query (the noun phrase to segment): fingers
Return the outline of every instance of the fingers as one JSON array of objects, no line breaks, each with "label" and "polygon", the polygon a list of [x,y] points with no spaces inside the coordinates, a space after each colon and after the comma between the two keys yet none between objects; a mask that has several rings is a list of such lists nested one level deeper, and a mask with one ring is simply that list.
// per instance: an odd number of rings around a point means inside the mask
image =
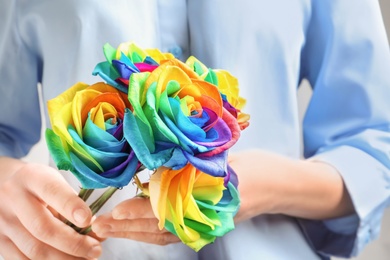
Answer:
[{"label": "fingers", "polygon": [[108,237],[126,238],[129,239],[152,244],[161,245],[166,245],[174,243],[180,242],[179,238],[174,235],[173,234],[168,232],[160,233],[138,232],[133,232],[120,231],[116,232],[111,232],[104,234]]},{"label": "fingers", "polygon": [[74,257],[59,251],[33,237],[22,225],[17,219],[8,219],[6,226],[2,225],[2,231],[4,235],[0,235],[0,254],[6,259],[83,259],[85,258]]},{"label": "fingers", "polygon": [[9,258],[5,257],[5,259],[68,259],[85,259],[78,257],[72,256],[65,253],[61,252],[54,248],[40,241],[31,235],[26,229],[20,228],[14,228],[9,230],[8,235],[12,237],[13,241],[7,240],[9,247],[9,251],[4,254],[4,256],[9,255]]},{"label": "fingers", "polygon": [[[4,234],[11,241],[18,247],[20,251],[30,258],[37,259],[31,256],[42,256],[47,255],[49,259],[61,258],[59,259],[96,258],[101,254],[101,249],[100,242],[89,236],[80,235],[71,228],[58,219],[58,213],[81,227],[89,225],[92,218],[91,213],[86,203],[79,198],[75,192],[54,169],[46,166],[26,164],[23,168],[22,166],[12,179],[2,185],[0,192],[5,199],[4,204],[4,210],[0,210],[0,217],[5,218],[8,213],[12,216],[7,218],[9,222],[15,220],[12,230],[8,229],[7,234],[4,230],[0,230],[0,235]],[[17,219],[19,225],[14,224]]]},{"label": "fingers", "polygon": [[[92,227],[95,233],[100,236],[104,234],[104,233],[113,232],[125,231],[126,232],[141,232],[158,233],[162,233],[167,231],[165,230],[160,230],[158,226],[158,220],[155,218],[149,218],[129,219],[117,220],[112,218],[110,214],[106,214],[101,216],[93,223]],[[107,236],[102,236],[105,237]]]},{"label": "fingers", "polygon": [[127,200],[121,203],[113,209],[112,216],[113,218],[118,220],[125,219],[148,218],[155,218],[149,199],[137,197],[129,200]]},{"label": "fingers", "polygon": [[117,220],[113,219],[110,214],[106,214],[97,218],[97,220],[93,223],[92,227],[94,231],[100,237],[108,237],[125,238],[143,242],[161,245],[165,245],[173,243],[180,242],[180,241],[176,236],[164,229],[159,231],[158,224],[158,220],[155,218],[149,218],[131,219]]},{"label": "fingers", "polygon": [[12,241],[5,237],[0,237],[0,258],[1,260],[1,256],[5,259],[14,259],[27,260],[30,259],[26,257],[15,245]]},{"label": "fingers", "polygon": [[[79,198],[75,192],[63,179],[58,173],[57,171],[49,167],[42,167],[39,165],[27,165],[28,168],[23,171],[24,175],[40,174],[40,176],[36,178],[23,178],[24,184],[29,191],[34,194],[52,208],[78,227],[86,227],[90,225],[92,217],[92,214],[87,204],[83,200]],[[34,167],[40,168],[38,170]]]},{"label": "fingers", "polygon": [[161,245],[166,245],[171,243],[175,243],[181,241],[176,236],[164,229],[160,230],[158,227],[158,219],[154,216],[149,199],[143,198],[134,198],[123,202],[116,207],[111,214],[102,215],[96,219],[92,226],[93,231],[100,237],[110,237],[125,238],[143,242]]},{"label": "fingers", "polygon": [[[14,210],[23,226],[33,234],[36,239],[42,242],[49,245],[57,250],[65,253],[71,255],[90,258],[97,257],[101,254],[101,247],[99,242],[91,237],[80,235],[73,230],[58,219],[53,217],[50,211],[39,201],[35,198],[28,199],[25,197],[30,195],[25,192],[20,192],[19,196],[15,199],[15,205],[17,205]],[[46,251],[47,246],[33,242],[35,246],[31,249],[27,249],[28,251],[32,250],[34,255],[38,251],[43,251],[54,255],[54,250],[52,253],[50,250]],[[12,234],[12,237],[18,237],[18,234]]]}]

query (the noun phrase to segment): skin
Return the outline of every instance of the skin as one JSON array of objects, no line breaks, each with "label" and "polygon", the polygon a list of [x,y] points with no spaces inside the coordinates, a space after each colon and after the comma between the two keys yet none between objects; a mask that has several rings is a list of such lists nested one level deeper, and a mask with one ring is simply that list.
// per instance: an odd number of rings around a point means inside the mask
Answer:
[{"label": "skin", "polygon": [[[345,187],[342,178],[335,168],[325,163],[305,160],[295,160],[276,154],[261,150],[252,150],[231,155],[228,162],[239,176],[239,188],[241,199],[241,206],[235,218],[236,224],[262,214],[281,214],[310,219],[326,219],[349,215],[354,212],[353,204]],[[157,230],[157,221],[154,216],[148,199],[140,198],[134,198],[123,202],[113,209],[112,213],[97,218],[92,227],[95,233],[101,237],[121,237],[156,244],[163,245],[178,242],[177,238],[164,230]]]},{"label": "skin", "polygon": [[101,246],[99,241],[94,237],[80,235],[60,220],[59,215],[63,216],[78,226],[87,228],[92,222],[92,215],[87,204],[82,201],[57,171],[50,167],[42,165],[26,163],[15,159],[0,157],[0,164],[0,195],[2,202],[0,209],[0,254],[6,259],[96,259],[101,253]]}]

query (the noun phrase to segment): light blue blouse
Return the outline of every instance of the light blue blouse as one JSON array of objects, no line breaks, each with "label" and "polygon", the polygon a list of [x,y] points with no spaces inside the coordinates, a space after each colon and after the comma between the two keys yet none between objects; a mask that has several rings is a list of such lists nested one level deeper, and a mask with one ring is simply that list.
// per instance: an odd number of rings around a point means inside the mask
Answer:
[{"label": "light blue blouse", "polygon": [[[42,82],[44,102],[54,97],[78,81],[93,83],[101,80],[91,75],[94,66],[103,59],[102,46],[107,42],[114,46],[125,41],[134,41],[142,47],[155,47],[171,52],[181,60],[193,54],[211,67],[228,70],[239,79],[242,94],[249,101],[244,111],[251,114],[251,126],[245,130],[235,149],[258,148],[271,150],[293,158],[300,158],[302,149],[305,157],[326,162],[334,166],[341,174],[355,206],[356,214],[341,218],[323,221],[303,220],[280,215],[263,215],[238,225],[236,229],[203,249],[197,254],[179,244],[161,247],[120,239],[107,240],[103,259],[172,259],[316,259],[334,255],[347,257],[358,254],[366,244],[378,236],[383,212],[390,199],[390,53],[378,3],[370,0],[325,1],[321,0],[223,0],[136,1],[132,0],[98,1],[57,0],[0,0],[0,112],[0,154],[15,157],[24,156],[39,139],[41,118],[36,84]],[[299,121],[297,98],[298,87],[303,79],[307,79],[313,88],[313,94],[302,125]],[[121,192],[113,199],[107,209],[127,197],[129,193]],[[303,132],[304,149],[300,141]]]}]

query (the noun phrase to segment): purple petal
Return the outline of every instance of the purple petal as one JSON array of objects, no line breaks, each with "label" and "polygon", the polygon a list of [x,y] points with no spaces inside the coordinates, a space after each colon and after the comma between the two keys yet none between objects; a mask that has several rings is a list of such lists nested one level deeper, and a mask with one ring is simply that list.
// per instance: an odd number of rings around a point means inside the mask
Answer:
[{"label": "purple petal", "polygon": [[236,118],[238,117],[237,110],[236,108],[231,105],[228,101],[224,100],[223,101],[223,107],[227,110]]},{"label": "purple petal", "polygon": [[139,72],[133,69],[126,64],[118,60],[112,60],[112,64],[120,75],[122,77],[120,78],[129,79],[131,75],[131,74]]},{"label": "purple petal", "polygon": [[100,174],[102,176],[108,178],[114,178],[118,176],[122,173],[129,163],[135,156],[134,152],[132,150],[131,152],[125,161],[111,169]]},{"label": "purple petal", "polygon": [[237,189],[238,185],[238,179],[237,175],[233,169],[228,163],[227,166],[227,174],[224,179],[224,184],[226,188],[228,184],[228,182],[231,182]]},{"label": "purple petal", "polygon": [[205,125],[203,126],[203,130],[206,131],[208,131],[213,123],[218,119],[218,115],[212,110],[206,107],[203,107],[203,111],[204,109],[207,113],[209,117],[209,119]]},{"label": "purple petal", "polygon": [[218,135],[218,139],[214,140],[216,141],[208,142],[194,142],[196,143],[203,146],[208,147],[216,147],[224,145],[226,143],[231,140],[232,136],[231,131],[228,125],[220,118],[219,118],[217,122],[214,126],[213,129],[217,131]]},{"label": "purple petal", "polygon": [[206,173],[216,177],[225,177],[227,174],[227,151],[222,152],[213,156],[209,157],[202,156],[201,154],[195,156],[183,151],[183,153],[190,163],[196,168]]}]

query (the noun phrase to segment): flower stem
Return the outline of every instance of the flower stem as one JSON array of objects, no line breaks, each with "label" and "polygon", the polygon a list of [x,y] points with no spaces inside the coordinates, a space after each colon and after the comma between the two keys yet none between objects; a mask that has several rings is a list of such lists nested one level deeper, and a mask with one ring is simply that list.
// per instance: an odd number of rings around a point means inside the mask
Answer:
[{"label": "flower stem", "polygon": [[[92,215],[95,215],[104,205],[112,196],[118,189],[119,188],[113,187],[109,187],[99,198],[90,205],[90,210],[91,208]],[[91,226],[85,228],[77,230],[76,231],[81,234],[87,234],[92,230],[91,227]]]},{"label": "flower stem", "polygon": [[118,189],[119,188],[113,187],[109,187],[97,200],[90,205],[90,209],[91,209],[93,215],[95,215],[104,205],[112,196]]},{"label": "flower stem", "polygon": [[94,189],[86,189],[82,188],[80,191],[78,196],[85,201],[88,200],[88,199],[92,193],[93,193]]}]

